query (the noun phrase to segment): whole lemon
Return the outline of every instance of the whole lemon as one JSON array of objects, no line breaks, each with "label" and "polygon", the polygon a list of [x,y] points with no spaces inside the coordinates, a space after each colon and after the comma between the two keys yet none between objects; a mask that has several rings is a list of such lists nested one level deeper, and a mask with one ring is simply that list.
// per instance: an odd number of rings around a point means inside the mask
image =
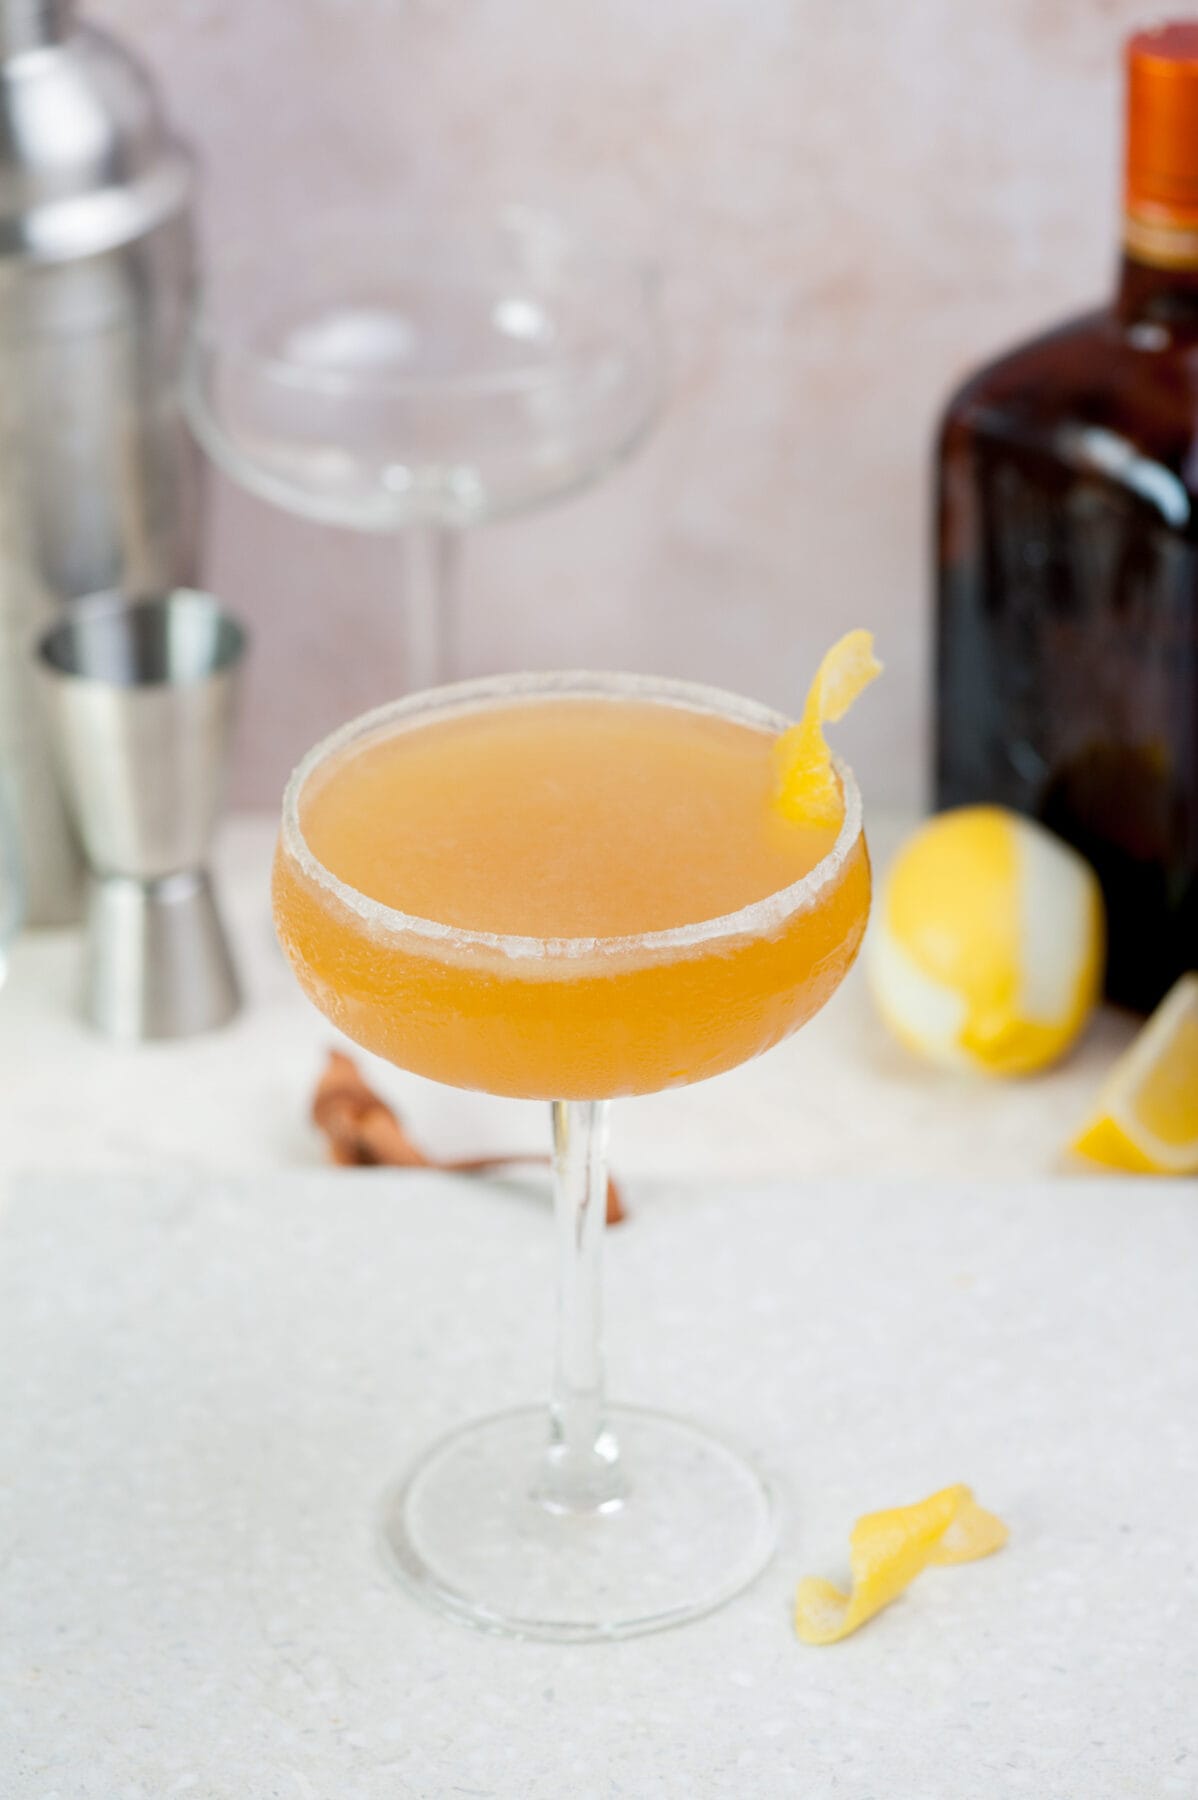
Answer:
[{"label": "whole lemon", "polygon": [[1039,824],[999,806],[970,806],[944,812],[923,823],[904,844],[886,874],[877,901],[867,949],[870,985],[882,1016],[901,1041],[936,1064],[1006,1075],[1030,1073],[1061,1057],[1079,1034],[1099,994],[1104,964],[1105,926],[1101,889],[1092,868],[1079,854]]}]

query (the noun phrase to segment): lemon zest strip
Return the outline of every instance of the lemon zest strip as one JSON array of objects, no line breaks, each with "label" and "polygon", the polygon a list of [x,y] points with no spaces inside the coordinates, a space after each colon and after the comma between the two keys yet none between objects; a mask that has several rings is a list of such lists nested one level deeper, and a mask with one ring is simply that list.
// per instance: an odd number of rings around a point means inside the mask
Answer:
[{"label": "lemon zest strip", "polygon": [[847,1595],[829,1581],[810,1576],[799,1582],[795,1605],[795,1629],[802,1642],[817,1645],[840,1641],[897,1598],[926,1566],[965,1563],[993,1553],[1006,1543],[1009,1532],[1001,1520],[978,1505],[969,1486],[959,1484],[940,1490],[919,1503],[865,1515],[856,1522],[850,1536],[851,1590]]},{"label": "lemon zest strip", "polygon": [[843,799],[823,729],[825,724],[840,720],[866,686],[883,670],[873,652],[873,633],[857,628],[842,636],[826,653],[809,688],[801,719],[781,734],[774,748],[777,804],[796,823],[837,826],[843,818]]}]

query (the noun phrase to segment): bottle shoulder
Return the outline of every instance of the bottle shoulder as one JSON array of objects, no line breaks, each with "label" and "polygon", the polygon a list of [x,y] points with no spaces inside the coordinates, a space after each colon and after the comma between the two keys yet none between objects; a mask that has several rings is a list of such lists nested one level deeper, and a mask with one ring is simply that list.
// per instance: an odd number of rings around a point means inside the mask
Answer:
[{"label": "bottle shoulder", "polygon": [[1152,464],[1169,471],[1193,495],[1198,494],[1198,337],[1150,322],[1128,323],[1110,306],[1075,317],[989,362],[968,377],[952,395],[941,418],[938,440],[941,459],[991,448],[1047,458],[1075,470],[1118,479],[1119,468]]},{"label": "bottle shoulder", "polygon": [[1058,386],[1064,374],[1097,361],[1112,348],[1117,335],[1112,309],[1099,307],[1067,318],[991,357],[969,372],[949,397],[945,415],[966,412],[979,403],[989,403],[1042,386]]}]

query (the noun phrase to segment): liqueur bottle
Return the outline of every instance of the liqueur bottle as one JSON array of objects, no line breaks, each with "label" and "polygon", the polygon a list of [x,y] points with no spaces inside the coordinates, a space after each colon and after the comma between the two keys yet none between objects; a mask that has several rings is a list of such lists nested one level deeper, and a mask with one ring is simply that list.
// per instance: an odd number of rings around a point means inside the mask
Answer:
[{"label": "liqueur bottle", "polygon": [[1013,350],[971,376],[949,401],[939,433],[936,458],[937,703],[935,781],[938,806],[992,800],[1039,817],[1088,856],[1105,887],[1110,927],[1108,994],[1119,1002],[1147,1011],[1181,971],[1198,965],[1198,19],[1168,23],[1134,35],[1126,45],[1127,113],[1123,256],[1110,303]]}]

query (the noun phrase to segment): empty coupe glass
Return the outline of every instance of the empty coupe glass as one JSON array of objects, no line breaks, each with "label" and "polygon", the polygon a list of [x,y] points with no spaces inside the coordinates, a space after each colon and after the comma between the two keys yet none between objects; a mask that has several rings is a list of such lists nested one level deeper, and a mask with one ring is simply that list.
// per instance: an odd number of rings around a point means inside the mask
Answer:
[{"label": "empty coupe glass", "polygon": [[197,433],[213,458],[244,487],[295,514],[362,531],[404,533],[409,687],[422,688],[442,680],[452,656],[453,567],[459,530],[550,502],[586,487],[632,451],[650,428],[660,400],[660,370],[653,282],[645,267],[583,244],[550,218],[514,207],[483,221],[451,218],[428,226],[337,220],[273,234],[215,261],[192,338],[187,375],[189,410]]}]

